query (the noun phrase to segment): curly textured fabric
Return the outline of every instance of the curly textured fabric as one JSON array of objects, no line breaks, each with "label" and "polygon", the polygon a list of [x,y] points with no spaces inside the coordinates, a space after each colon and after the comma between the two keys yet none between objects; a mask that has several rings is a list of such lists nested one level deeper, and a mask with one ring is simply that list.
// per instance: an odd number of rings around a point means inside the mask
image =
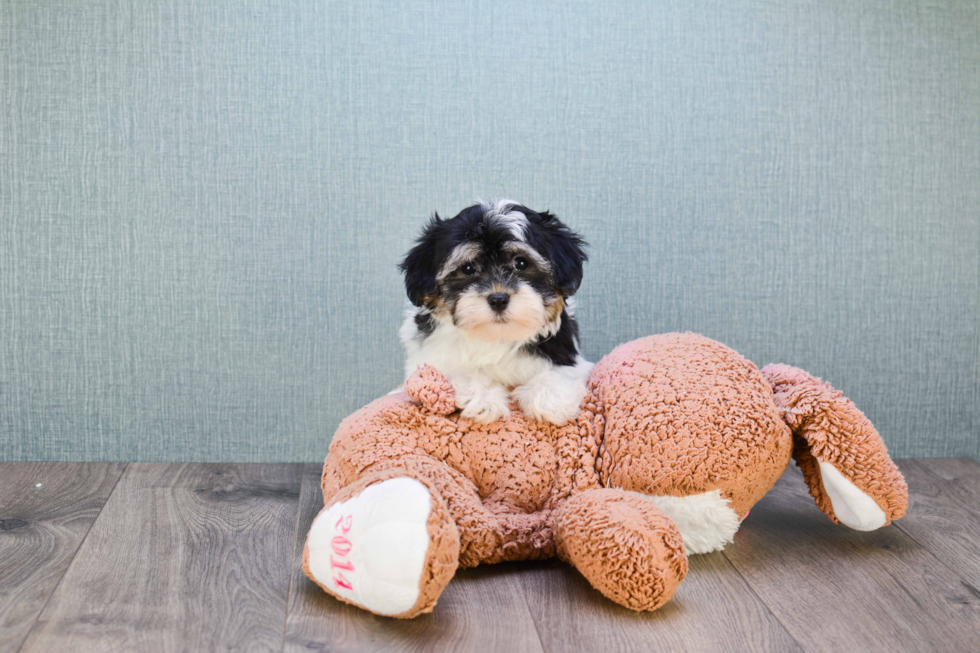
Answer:
[{"label": "curly textured fabric", "polygon": [[594,396],[603,446],[602,477],[605,485],[652,495],[686,496],[719,489],[739,515],[744,515],[775,483],[787,465],[792,451],[792,436],[774,404],[771,388],[754,365],[732,350],[703,336],[688,333],[648,336],[617,347],[597,364],[590,378],[590,394]]},{"label": "curly textured fabric", "polygon": [[455,411],[456,407],[453,388],[450,382],[436,369],[425,364],[409,377],[404,387],[404,392],[416,402],[434,414],[446,415]]},{"label": "curly textured fabric", "polygon": [[652,502],[616,489],[597,489],[579,493],[567,501],[558,514],[558,534],[561,556],[570,562],[606,597],[630,609],[638,611],[653,610],[667,602],[687,573],[688,566],[680,531]]},{"label": "curly textured fabric", "polygon": [[830,387],[794,368],[771,366],[762,371],[726,346],[693,333],[650,336],[620,346],[594,366],[577,420],[558,426],[526,418],[515,404],[509,416],[486,426],[464,418],[456,411],[453,387],[439,371],[424,365],[407,380],[403,392],[384,396],[345,419],[334,436],[321,478],[326,506],[355,495],[372,482],[402,476],[420,481],[432,495],[431,540],[416,606],[399,616],[412,616],[432,607],[454,568],[446,556],[453,554],[459,567],[558,555],[575,565],[595,588],[614,601],[635,610],[653,610],[669,599],[687,571],[684,538],[689,536],[693,551],[715,550],[729,541],[739,522],[780,477],[794,452],[817,503],[836,522],[813,456],[838,468],[858,493],[865,492],[894,520],[904,512],[908,490],[876,432],[860,411]]},{"label": "curly textured fabric", "polygon": [[455,406],[451,385],[433,368],[426,366],[416,371],[404,385],[419,401],[401,393],[384,396],[344,420],[335,435],[324,468],[322,483],[325,503],[332,503],[335,493],[370,472],[398,467],[429,480],[441,493],[461,532],[460,566],[467,567],[504,561],[553,557],[555,550],[550,511],[574,491],[599,486],[594,466],[595,440],[583,437],[576,423],[559,426],[526,418],[515,405],[509,417],[485,426],[460,416],[458,412],[443,414],[447,405]]},{"label": "curly textured fabric", "polygon": [[887,453],[887,447],[872,424],[856,406],[830,385],[800,369],[784,365],[772,364],[763,368],[762,373],[772,386],[776,404],[784,414],[784,419],[791,429],[795,440],[794,457],[803,474],[811,494],[820,510],[834,521],[839,522],[823,484],[817,460],[831,464],[859,489],[872,498],[885,513],[888,523],[903,516],[907,507],[907,486],[899,470]]}]

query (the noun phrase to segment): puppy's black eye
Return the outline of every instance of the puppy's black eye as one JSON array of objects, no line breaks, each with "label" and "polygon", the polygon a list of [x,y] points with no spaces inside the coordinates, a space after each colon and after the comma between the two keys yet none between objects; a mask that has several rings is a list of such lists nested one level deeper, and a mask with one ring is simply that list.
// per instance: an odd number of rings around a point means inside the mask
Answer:
[{"label": "puppy's black eye", "polygon": [[476,273],[476,268],[474,264],[470,263],[466,263],[460,268],[464,275],[470,276]]},{"label": "puppy's black eye", "polygon": [[513,263],[516,270],[521,271],[525,270],[529,266],[527,259],[522,257],[518,257],[514,259]]}]

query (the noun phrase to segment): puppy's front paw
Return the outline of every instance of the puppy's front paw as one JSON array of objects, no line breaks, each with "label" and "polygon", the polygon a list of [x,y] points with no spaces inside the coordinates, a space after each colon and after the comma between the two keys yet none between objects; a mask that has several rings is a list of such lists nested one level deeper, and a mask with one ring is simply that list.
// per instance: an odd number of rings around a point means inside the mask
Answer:
[{"label": "puppy's front paw", "polygon": [[455,387],[457,406],[462,409],[461,415],[480,423],[487,424],[509,415],[508,396],[505,388],[501,386],[492,386],[476,389],[469,387]]},{"label": "puppy's front paw", "polygon": [[545,380],[536,380],[515,388],[513,395],[526,415],[536,420],[545,421],[558,425],[563,424],[577,417],[580,405],[586,393],[586,386],[584,382],[570,382],[564,379],[551,379],[552,383]]}]

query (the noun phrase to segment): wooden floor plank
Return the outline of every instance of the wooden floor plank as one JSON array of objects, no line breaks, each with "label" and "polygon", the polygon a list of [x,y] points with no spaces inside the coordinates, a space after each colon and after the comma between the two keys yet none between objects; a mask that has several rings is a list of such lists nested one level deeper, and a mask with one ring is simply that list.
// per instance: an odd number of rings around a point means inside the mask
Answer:
[{"label": "wooden floor plank", "polygon": [[691,571],[671,602],[655,613],[638,614],[622,609],[595,592],[573,569],[557,561],[492,566],[458,572],[432,614],[408,622],[377,617],[331,599],[303,576],[299,559],[307,530],[319,507],[319,465],[191,465],[0,463],[0,652],[23,651],[158,650],[316,650],[457,651],[670,650],[974,650],[980,624],[980,465],[970,459],[900,461],[911,488],[910,513],[894,526],[867,534],[832,524],[813,506],[797,470],[791,470],[754,510],[725,553],[691,557]]},{"label": "wooden floor plank", "polygon": [[133,464],[128,467],[24,645],[24,652],[79,651],[277,651],[281,648],[302,466],[283,464]]},{"label": "wooden floor plank", "polygon": [[788,471],[769,494],[754,507],[731,545],[723,552],[801,646],[810,651],[843,650],[880,651],[946,651],[975,650],[977,635],[980,631],[980,598],[963,585],[960,578],[912,538],[894,525],[866,534],[833,523],[820,513],[807,493],[801,476],[795,468]]},{"label": "wooden floor plank", "polygon": [[524,572],[520,565],[499,565],[459,571],[440,599],[433,613],[410,620],[398,620],[377,616],[336,600],[325,593],[302,573],[301,557],[307,531],[323,504],[320,489],[320,470],[322,465],[309,465],[304,474],[299,535],[293,556],[293,576],[284,651],[433,651],[478,652],[482,651],[537,652],[541,650],[535,627],[525,603],[519,578]]},{"label": "wooden floor plank", "polygon": [[980,505],[980,464],[968,459],[901,460],[900,467],[910,487],[910,504],[908,514],[896,523],[897,527],[910,536],[962,578],[966,588],[980,596]]},{"label": "wooden floor plank", "polygon": [[923,498],[921,489],[913,485],[917,481],[921,481],[941,494],[943,498],[947,498],[962,505],[971,510],[974,515],[980,514],[978,506],[980,499],[980,463],[970,458],[944,458],[942,459],[926,459],[900,460],[899,465],[902,470],[908,469],[913,481],[910,490],[913,500]]},{"label": "wooden floor plank", "polygon": [[19,649],[31,628],[68,568],[71,561],[126,467],[124,463],[50,463],[0,463],[0,653],[12,652]]},{"label": "wooden floor plank", "polygon": [[556,560],[529,565],[520,575],[545,651],[554,652],[587,650],[602,651],[689,651],[694,652],[723,651],[799,651],[799,647],[761,601],[752,592],[727,560],[719,553],[693,556],[689,559],[689,572],[671,601],[655,612],[637,613],[622,607],[603,597],[573,568]]}]

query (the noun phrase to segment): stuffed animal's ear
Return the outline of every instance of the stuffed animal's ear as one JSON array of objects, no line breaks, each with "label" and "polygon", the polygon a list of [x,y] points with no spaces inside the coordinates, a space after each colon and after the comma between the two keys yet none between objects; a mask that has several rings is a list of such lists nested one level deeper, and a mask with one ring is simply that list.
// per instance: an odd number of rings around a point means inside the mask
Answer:
[{"label": "stuffed animal's ear", "polygon": [[589,259],[584,250],[587,243],[552,214],[547,211],[537,214],[540,218],[534,228],[529,230],[527,242],[551,262],[554,280],[561,294],[566,297],[573,295],[579,289],[583,276],[583,263]]},{"label": "stuffed animal's ear", "polygon": [[399,267],[403,273],[407,295],[414,306],[421,306],[424,302],[425,298],[433,295],[436,291],[436,278],[441,262],[439,254],[440,245],[443,235],[445,222],[435,213],[433,217],[424,228],[412,249],[408,252]]}]

